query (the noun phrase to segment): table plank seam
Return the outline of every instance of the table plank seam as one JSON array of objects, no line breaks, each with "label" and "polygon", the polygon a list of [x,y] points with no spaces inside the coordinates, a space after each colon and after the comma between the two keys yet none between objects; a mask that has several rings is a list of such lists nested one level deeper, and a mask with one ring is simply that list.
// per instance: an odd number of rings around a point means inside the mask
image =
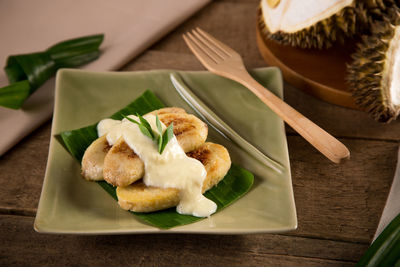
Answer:
[{"label": "table plank seam", "polygon": [[306,259],[321,260],[329,262],[333,262],[338,263],[336,262],[347,263],[357,263],[357,261],[348,260],[340,259],[325,258],[306,256],[301,256],[288,254],[276,253],[252,253],[250,252],[249,254],[259,255],[261,256],[265,255],[278,256],[284,256],[289,258],[302,259]]},{"label": "table plank seam", "polygon": [[350,244],[359,244],[361,245],[370,244],[370,242],[362,241],[351,241],[343,239],[327,238],[321,237],[317,237],[310,235],[311,236],[299,234],[294,233],[292,234],[288,233],[286,234],[283,233],[279,234],[275,234],[279,236],[291,237],[304,238],[309,239],[320,240],[338,242]]},{"label": "table plank seam", "polygon": [[11,215],[22,216],[35,217],[37,209],[21,208],[20,208],[1,207],[0,208],[0,215]]},{"label": "table plank seam", "polygon": [[[339,139],[352,140],[371,141],[379,142],[392,143],[399,143],[400,145],[400,139],[384,139],[376,138],[360,137],[344,136],[334,135],[335,138]],[[289,136],[300,136],[300,135],[294,132],[286,132],[286,135]]]}]

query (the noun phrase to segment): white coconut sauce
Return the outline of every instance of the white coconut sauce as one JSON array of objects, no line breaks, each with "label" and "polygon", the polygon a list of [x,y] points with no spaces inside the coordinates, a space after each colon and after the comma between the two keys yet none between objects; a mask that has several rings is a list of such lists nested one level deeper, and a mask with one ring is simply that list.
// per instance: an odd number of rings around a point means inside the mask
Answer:
[{"label": "white coconut sauce", "polygon": [[[202,185],[207,173],[201,162],[187,156],[179,144],[175,136],[167,144],[162,154],[159,154],[157,144],[151,139],[143,134],[140,130],[137,124],[133,123],[126,119],[120,121],[109,119],[104,119],[98,124],[97,128],[99,137],[107,133],[107,140],[111,146],[122,136],[127,144],[141,159],[144,162],[145,170],[143,181],[147,186],[151,186],[163,188],[176,188],[180,190],[180,201],[177,207],[177,212],[181,214],[188,214],[199,217],[204,217],[209,216],[216,211],[217,205],[212,201],[202,195]],[[153,129],[155,134],[157,133],[156,118],[152,113],[144,116]],[[136,116],[130,115],[129,117],[134,120],[139,121]],[[167,127],[162,124],[163,132]]]}]

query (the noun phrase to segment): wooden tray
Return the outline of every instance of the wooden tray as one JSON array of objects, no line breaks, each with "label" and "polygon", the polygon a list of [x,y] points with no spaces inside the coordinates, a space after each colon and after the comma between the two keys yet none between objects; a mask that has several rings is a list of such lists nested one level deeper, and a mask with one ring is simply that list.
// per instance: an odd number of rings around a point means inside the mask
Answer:
[{"label": "wooden tray", "polygon": [[294,86],[324,101],[334,104],[355,109],[359,109],[356,105],[345,82],[346,70],[346,64],[351,61],[350,55],[356,48],[354,40],[342,46],[335,46],[327,50],[303,49],[281,45],[271,40],[263,40],[259,27],[257,25],[257,41],[259,50],[268,65],[279,67],[282,71],[285,80]]}]

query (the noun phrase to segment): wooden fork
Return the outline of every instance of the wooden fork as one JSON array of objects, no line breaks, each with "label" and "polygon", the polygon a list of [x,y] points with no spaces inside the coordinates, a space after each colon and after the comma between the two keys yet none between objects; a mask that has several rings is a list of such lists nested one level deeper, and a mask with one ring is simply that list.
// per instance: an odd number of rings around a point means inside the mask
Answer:
[{"label": "wooden fork", "polygon": [[197,28],[183,35],[184,40],[191,50],[195,55],[207,69],[216,74],[233,80],[245,86],[259,98],[272,110],[324,155],[333,162],[338,163],[342,160],[350,157],[350,153],[346,146],[321,128],[294,109],[261,85],[250,76],[245,67],[242,58],[238,53],[203,30]]}]

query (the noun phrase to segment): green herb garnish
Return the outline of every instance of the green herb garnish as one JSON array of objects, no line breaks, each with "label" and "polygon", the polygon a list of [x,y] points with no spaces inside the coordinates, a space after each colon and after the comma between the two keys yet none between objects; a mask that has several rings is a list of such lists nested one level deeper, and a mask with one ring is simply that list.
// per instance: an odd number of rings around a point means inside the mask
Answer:
[{"label": "green herb garnish", "polygon": [[141,132],[146,136],[155,141],[158,146],[158,151],[161,155],[162,154],[167,144],[173,137],[173,123],[170,124],[164,132],[162,130],[162,126],[157,114],[156,115],[156,124],[158,132],[158,137],[154,134],[153,130],[150,125],[148,121],[138,114],[135,115],[139,118],[139,122],[132,119],[124,115],[122,116],[131,122],[137,124]]},{"label": "green herb garnish", "polygon": [[134,123],[139,125],[140,123],[130,118],[125,115],[122,115],[124,118]]},{"label": "green herb garnish", "polygon": [[159,141],[159,153],[162,154],[167,144],[173,137],[174,136],[173,131],[173,123],[171,123],[167,128],[165,131],[162,135],[160,134],[160,138],[162,136],[161,141]]},{"label": "green herb garnish", "polygon": [[[163,135],[161,134],[159,134],[158,141],[158,150],[160,154],[162,153]],[[159,122],[158,114],[156,114],[156,125],[159,133],[162,133],[162,126],[160,120]]]},{"label": "green herb garnish", "polygon": [[140,121],[139,127],[142,133],[155,141],[157,139],[153,132],[153,131],[150,125],[147,120],[142,117],[141,115],[137,114],[136,115]]},{"label": "green herb garnish", "polygon": [[53,46],[42,52],[9,56],[4,69],[9,81],[10,85],[0,88],[0,106],[2,106],[14,109],[19,109],[27,98],[50,78],[54,75],[59,68],[70,68],[79,66],[90,62],[98,58],[100,54],[99,47],[103,40],[104,34],[98,34],[69,40],[61,42]]}]

